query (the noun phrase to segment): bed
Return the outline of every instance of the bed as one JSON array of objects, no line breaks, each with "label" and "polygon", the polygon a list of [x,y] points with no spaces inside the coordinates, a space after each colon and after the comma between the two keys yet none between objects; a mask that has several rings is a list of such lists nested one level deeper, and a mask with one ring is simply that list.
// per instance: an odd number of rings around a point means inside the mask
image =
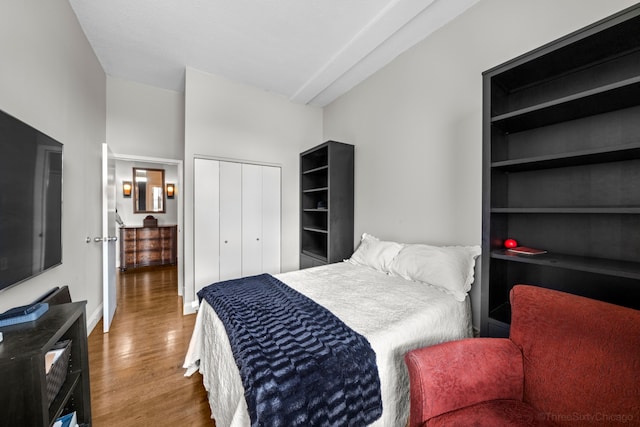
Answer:
[{"label": "bed", "polygon": [[[354,331],[367,339],[375,353],[382,401],[382,416],[372,424],[379,426],[405,426],[409,411],[409,394],[408,375],[402,356],[409,350],[446,341],[472,336],[471,309],[468,294],[473,278],[475,260],[480,252],[479,246],[440,247],[382,241],[364,233],[359,247],[351,258],[343,262],[275,275],[280,281],[326,308]],[[251,424],[242,382],[223,323],[206,300],[201,300],[193,333],[185,360],[186,376],[199,371],[208,394],[212,415],[218,427],[233,426],[247,426]]]}]

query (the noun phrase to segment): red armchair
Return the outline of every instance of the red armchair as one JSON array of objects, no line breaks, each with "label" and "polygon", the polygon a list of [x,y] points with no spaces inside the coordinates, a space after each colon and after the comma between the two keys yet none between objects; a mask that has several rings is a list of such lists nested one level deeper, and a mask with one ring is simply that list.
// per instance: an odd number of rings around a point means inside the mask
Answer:
[{"label": "red armchair", "polygon": [[557,291],[526,285],[516,285],[511,292],[512,321],[509,338],[471,338],[414,350],[405,355],[410,381],[410,426],[447,427],[491,426],[640,426],[640,311]]}]

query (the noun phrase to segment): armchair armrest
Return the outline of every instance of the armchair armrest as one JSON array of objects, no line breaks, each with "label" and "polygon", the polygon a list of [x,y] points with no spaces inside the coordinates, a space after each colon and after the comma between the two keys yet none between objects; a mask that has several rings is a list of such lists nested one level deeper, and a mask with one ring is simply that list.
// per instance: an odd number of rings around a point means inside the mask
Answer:
[{"label": "armchair armrest", "polygon": [[523,360],[521,350],[509,339],[493,338],[470,338],[440,344],[410,351],[405,356],[410,382],[410,415],[409,426],[421,426],[429,419],[444,413],[485,401],[497,399],[510,399],[523,400]]}]

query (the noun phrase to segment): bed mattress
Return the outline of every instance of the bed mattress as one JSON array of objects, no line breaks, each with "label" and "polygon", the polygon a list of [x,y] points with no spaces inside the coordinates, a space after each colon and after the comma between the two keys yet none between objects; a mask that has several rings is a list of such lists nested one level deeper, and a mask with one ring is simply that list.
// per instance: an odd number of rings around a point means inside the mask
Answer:
[{"label": "bed mattress", "polygon": [[[409,350],[446,341],[472,336],[470,303],[468,298],[461,302],[434,287],[383,273],[367,267],[344,262],[280,274],[275,276],[290,287],[311,298],[334,314],[353,330],[367,338],[376,355],[383,405],[383,415],[373,426],[406,426],[409,411],[409,390],[408,375],[403,356]],[[250,426],[250,421],[241,380],[223,324],[209,305],[204,300],[199,309],[190,345],[185,360],[186,376],[200,370],[208,394],[212,415],[218,427],[230,426],[239,427]]]}]

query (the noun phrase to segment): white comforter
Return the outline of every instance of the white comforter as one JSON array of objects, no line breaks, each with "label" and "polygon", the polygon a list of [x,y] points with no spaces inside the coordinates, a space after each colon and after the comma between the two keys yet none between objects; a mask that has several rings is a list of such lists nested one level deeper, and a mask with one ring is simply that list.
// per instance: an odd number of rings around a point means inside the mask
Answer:
[{"label": "white comforter", "polygon": [[[445,341],[472,336],[470,299],[460,302],[431,286],[387,275],[369,268],[343,262],[334,264],[275,275],[284,283],[311,298],[335,314],[347,325],[367,338],[376,354],[383,404],[383,415],[374,426],[406,426],[409,408],[409,390],[408,375],[403,356],[408,350]],[[218,427],[233,426],[249,426],[250,422],[240,375],[223,325],[211,307],[204,300],[200,307],[184,366],[187,370],[186,375],[190,375],[199,369],[208,395],[212,413]]]}]

